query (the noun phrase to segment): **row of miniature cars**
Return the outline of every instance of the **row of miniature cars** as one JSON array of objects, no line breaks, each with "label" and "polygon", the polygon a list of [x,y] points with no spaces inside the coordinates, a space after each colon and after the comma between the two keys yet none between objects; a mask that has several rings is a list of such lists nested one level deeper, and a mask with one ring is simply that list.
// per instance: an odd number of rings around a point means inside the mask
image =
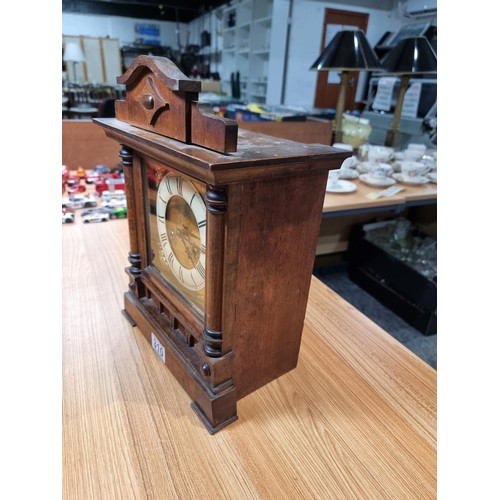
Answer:
[{"label": "row of miniature cars", "polygon": [[[89,195],[78,193],[62,199],[62,207],[65,208],[76,209],[97,207],[98,203],[98,197],[94,194]],[[126,206],[126,196],[124,190],[117,189],[113,191],[103,191],[101,198],[101,206],[108,208]]]},{"label": "row of miniature cars", "polygon": [[116,208],[96,208],[83,211],[81,214],[82,219],[84,223],[95,222],[104,222],[113,219],[123,218],[127,217],[127,211],[126,207],[118,207]]},{"label": "row of miniature cars", "polygon": [[78,193],[69,196],[62,199],[62,208],[74,210],[78,209],[87,208],[97,207],[98,203],[97,195],[90,195]]},{"label": "row of miniature cars", "polygon": [[122,167],[116,167],[111,170],[107,165],[96,165],[88,174],[81,166],[77,169],[75,174],[72,174],[66,165],[62,165],[62,193],[67,192],[69,196],[80,193],[84,193],[87,189],[86,185],[93,185],[95,193],[99,196],[106,190],[125,190],[125,184]]},{"label": "row of miniature cars", "polygon": [[[108,208],[100,207],[98,208],[92,208],[82,211],[80,215],[82,220],[84,223],[97,222],[105,222],[111,219],[127,218],[127,207],[122,207]],[[62,213],[62,222],[63,224],[75,222],[75,212],[63,208]]]},{"label": "row of miniature cars", "polygon": [[85,223],[89,222],[106,221],[110,219],[123,218],[127,217],[127,210],[125,194],[123,190],[118,190],[111,192],[103,191],[100,208],[98,205],[98,200],[95,195],[91,196],[83,194],[76,194],[62,199],[62,219],[63,223],[70,223],[75,221],[74,210],[84,209],[81,214],[82,219]]},{"label": "row of miniature cars", "polygon": [[[84,223],[95,222],[103,222],[108,220],[127,217],[125,186],[122,172],[111,172],[106,165],[98,165],[87,175],[84,170],[80,168],[76,171],[76,175],[70,175],[69,169],[63,165],[63,193],[65,182],[69,196],[62,198],[62,223],[75,223],[75,211],[83,209],[80,216]],[[94,193],[87,193],[77,189],[69,189],[73,179],[75,187],[83,178],[86,184],[95,184]]]}]

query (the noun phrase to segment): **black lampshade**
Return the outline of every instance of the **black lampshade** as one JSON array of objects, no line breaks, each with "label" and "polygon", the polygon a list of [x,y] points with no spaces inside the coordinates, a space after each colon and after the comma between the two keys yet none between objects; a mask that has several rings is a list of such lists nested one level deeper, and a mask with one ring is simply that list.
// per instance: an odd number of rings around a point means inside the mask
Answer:
[{"label": "black lampshade", "polygon": [[359,30],[345,30],[337,33],[310,68],[310,70],[323,71],[379,71],[383,69],[375,53],[369,44],[364,33]]},{"label": "black lampshade", "polygon": [[386,72],[394,75],[413,74],[431,74],[437,72],[437,58],[427,38],[422,37],[413,37],[400,40],[398,44],[386,55],[382,61],[382,66]]}]

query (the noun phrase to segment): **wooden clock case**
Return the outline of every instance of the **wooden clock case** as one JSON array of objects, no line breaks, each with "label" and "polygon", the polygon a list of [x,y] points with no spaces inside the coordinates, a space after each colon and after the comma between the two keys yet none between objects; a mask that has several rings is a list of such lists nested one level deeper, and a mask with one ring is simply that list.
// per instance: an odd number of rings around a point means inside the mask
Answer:
[{"label": "wooden clock case", "polygon": [[[294,368],[297,363],[327,179],[329,170],[339,167],[348,154],[327,146],[300,143],[240,130],[237,135],[237,151],[233,152],[235,122],[203,116],[207,130],[200,137],[206,137],[209,145],[201,146],[160,135],[149,122],[132,124],[120,119],[118,111],[125,103],[117,103],[117,118],[93,120],[112,138],[122,145],[120,155],[125,175],[130,243],[128,275],[130,282],[124,300],[124,313],[151,343],[153,334],[165,350],[165,363],[192,400],[192,407],[212,434],[237,419],[237,400]],[[165,166],[204,184],[207,219],[205,306],[202,317],[176,292],[175,287],[159,277],[150,267],[147,231],[147,213],[148,209],[146,163]],[[127,99],[148,103],[141,93],[147,85],[152,86],[168,105],[172,93],[195,111],[197,94],[187,97],[176,79],[187,77],[161,77],[158,62],[140,55],[133,86],[127,86]],[[211,120],[215,121],[217,131],[211,132]],[[124,117],[134,122],[130,113]],[[187,126],[189,140],[191,127]]]}]

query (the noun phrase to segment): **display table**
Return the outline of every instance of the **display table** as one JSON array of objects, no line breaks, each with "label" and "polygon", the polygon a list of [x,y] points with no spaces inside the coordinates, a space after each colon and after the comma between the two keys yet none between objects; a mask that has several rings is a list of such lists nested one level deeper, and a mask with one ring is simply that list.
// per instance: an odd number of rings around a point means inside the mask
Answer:
[{"label": "display table", "polygon": [[429,182],[428,184],[415,186],[396,184],[398,186],[403,187],[403,190],[392,196],[373,199],[368,196],[371,193],[383,191],[384,188],[379,188],[368,185],[357,179],[349,181],[355,184],[357,188],[356,192],[339,194],[326,192],[324,201],[323,216],[339,216],[348,214],[372,212],[391,209],[400,212],[406,208],[413,206],[424,204],[433,204],[437,203],[437,185]]},{"label": "display table", "polygon": [[75,223],[62,226],[63,334],[63,498],[236,498],[298,498],[351,499],[356,498],[435,499],[436,493],[436,371],[313,277],[298,367],[238,402],[238,420],[215,435],[209,434],[189,405],[189,398],[143,337],[121,314],[128,278],[124,271],[129,250],[127,219],[83,225],[78,213]]},{"label": "display table", "polygon": [[402,214],[409,208],[423,206],[430,215],[435,227],[437,220],[436,206],[437,202],[437,185],[432,183],[414,186],[396,184],[404,188],[401,192],[389,197],[370,198],[368,194],[382,191],[384,189],[367,185],[358,179],[352,181],[358,189],[351,193],[325,193],[323,208],[323,217],[317,246],[316,255],[321,256],[339,254],[347,250],[352,226],[370,221],[376,217],[391,218]]}]

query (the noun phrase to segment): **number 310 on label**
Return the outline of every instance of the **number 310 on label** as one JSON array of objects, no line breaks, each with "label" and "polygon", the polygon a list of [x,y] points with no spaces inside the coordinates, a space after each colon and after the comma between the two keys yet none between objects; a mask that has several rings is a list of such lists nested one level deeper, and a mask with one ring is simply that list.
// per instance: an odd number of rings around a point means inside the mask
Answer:
[{"label": "number 310 on label", "polygon": [[153,332],[151,332],[151,344],[154,350],[163,362],[164,364],[166,363],[165,356],[165,349],[159,341]]}]

